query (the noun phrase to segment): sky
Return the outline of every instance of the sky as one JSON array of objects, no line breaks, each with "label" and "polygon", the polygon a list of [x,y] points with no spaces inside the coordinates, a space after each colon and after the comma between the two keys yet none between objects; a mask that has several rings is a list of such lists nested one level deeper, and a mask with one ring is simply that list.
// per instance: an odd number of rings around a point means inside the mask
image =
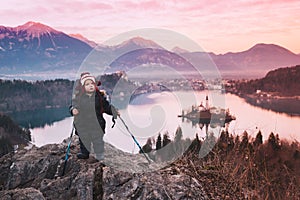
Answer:
[{"label": "sky", "polygon": [[148,0],[144,1],[138,0],[107,0],[105,1],[93,0],[10,0],[1,3],[0,14],[0,25],[4,26],[13,27],[24,24],[29,21],[40,22],[62,32],[69,34],[80,34],[89,39],[98,43],[102,43],[122,33],[139,29],[150,28],[171,30],[187,37],[198,44],[205,51],[220,54],[231,52],[237,52],[246,50],[258,43],[275,44],[282,46],[297,54],[300,53],[300,0],[266,0],[262,1],[252,0],[243,0],[239,1],[233,0],[222,1],[216,0]]}]

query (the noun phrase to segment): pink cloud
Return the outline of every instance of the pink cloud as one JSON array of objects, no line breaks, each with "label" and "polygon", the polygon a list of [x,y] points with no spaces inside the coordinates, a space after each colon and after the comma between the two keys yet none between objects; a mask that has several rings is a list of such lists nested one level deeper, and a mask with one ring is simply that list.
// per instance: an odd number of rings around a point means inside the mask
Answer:
[{"label": "pink cloud", "polygon": [[[154,11],[158,11],[162,9],[167,9],[166,5],[164,1],[155,0],[139,1],[134,2],[132,1],[126,1],[123,0],[119,2],[114,6],[122,10],[126,10],[129,12],[134,10],[138,12],[142,12],[154,10]],[[153,14],[155,14],[154,12]]]},{"label": "pink cloud", "polygon": [[59,1],[61,0],[56,0],[56,4],[55,2],[52,7],[56,10],[61,12],[64,13],[71,13],[75,15],[75,16],[81,12],[92,12],[95,10],[111,10],[112,8],[113,7],[109,4],[105,3],[94,2],[84,1],[86,2],[80,1],[72,1],[71,3],[63,2]]}]

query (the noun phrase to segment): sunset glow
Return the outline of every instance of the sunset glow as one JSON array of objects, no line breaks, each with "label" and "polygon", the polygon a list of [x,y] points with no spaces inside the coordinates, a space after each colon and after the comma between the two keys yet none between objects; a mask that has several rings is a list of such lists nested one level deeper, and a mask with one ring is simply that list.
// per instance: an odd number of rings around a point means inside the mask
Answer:
[{"label": "sunset glow", "polygon": [[246,50],[258,43],[273,43],[284,47],[299,55],[300,51],[300,16],[299,12],[300,8],[300,2],[296,0],[287,1],[279,0],[273,1],[269,0],[261,1],[252,0],[238,1],[211,1],[201,0],[171,1],[149,0],[145,1],[133,0],[123,0],[101,1],[93,0],[89,1],[83,0],[70,1],[66,0],[55,0],[51,1],[41,0],[37,1],[29,0],[23,1],[12,0],[2,2],[0,10],[0,25],[14,27],[24,24],[29,21],[39,22],[69,34],[74,34],[79,33],[90,40],[101,43],[121,33],[143,28],[162,28],[174,31],[183,34],[198,43],[205,51],[217,53],[225,53],[230,51],[234,52]]}]

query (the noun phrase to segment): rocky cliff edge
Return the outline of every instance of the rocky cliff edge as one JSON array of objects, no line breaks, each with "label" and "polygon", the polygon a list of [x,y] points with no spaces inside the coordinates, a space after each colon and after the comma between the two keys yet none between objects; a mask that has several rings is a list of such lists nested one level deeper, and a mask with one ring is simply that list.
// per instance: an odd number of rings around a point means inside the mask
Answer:
[{"label": "rocky cliff edge", "polygon": [[79,151],[78,138],[74,137],[72,142],[70,154],[66,167],[65,175],[62,177],[62,173],[67,145],[67,139],[60,144],[50,144],[39,148],[34,146],[29,149],[24,149],[14,153],[8,154],[0,158],[1,167],[0,172],[0,195],[2,200],[19,199],[115,199],[209,199],[203,187],[203,183],[198,179],[190,175],[184,167],[177,164],[154,163],[148,164],[147,160],[141,155],[135,155],[123,152],[108,144],[105,144],[105,162],[100,162],[91,156],[86,160],[78,160],[75,154]]}]

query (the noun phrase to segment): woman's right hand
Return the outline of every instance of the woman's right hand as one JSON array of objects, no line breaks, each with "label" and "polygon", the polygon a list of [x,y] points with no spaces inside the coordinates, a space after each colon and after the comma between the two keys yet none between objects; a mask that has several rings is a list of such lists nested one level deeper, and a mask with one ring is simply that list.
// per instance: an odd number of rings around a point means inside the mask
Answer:
[{"label": "woman's right hand", "polygon": [[78,109],[74,108],[72,111],[73,116],[75,116],[79,114],[79,113]]}]

